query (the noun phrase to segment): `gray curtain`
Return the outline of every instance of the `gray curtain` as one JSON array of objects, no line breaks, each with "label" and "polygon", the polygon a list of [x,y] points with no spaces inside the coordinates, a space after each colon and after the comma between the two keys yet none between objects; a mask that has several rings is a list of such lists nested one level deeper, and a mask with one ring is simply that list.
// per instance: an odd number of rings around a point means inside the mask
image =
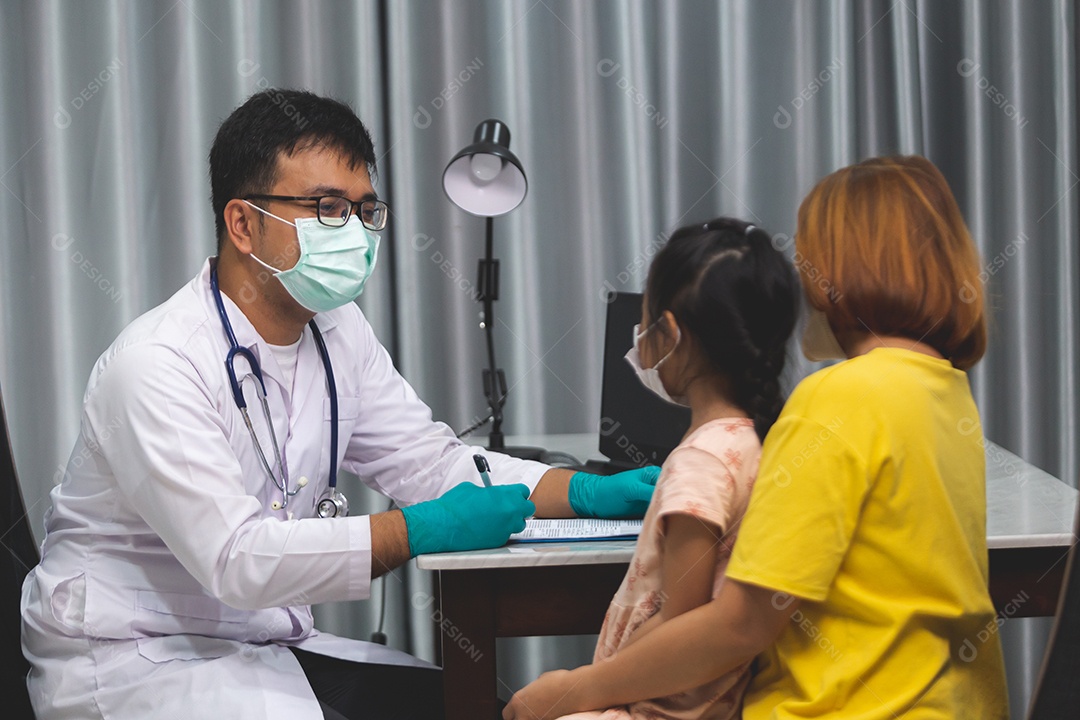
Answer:
[{"label": "gray curtain", "polygon": [[[216,125],[245,97],[263,86],[301,86],[348,100],[372,130],[380,153],[379,189],[394,211],[383,262],[360,303],[404,374],[441,419],[460,429],[484,413],[479,373],[484,351],[473,294],[476,261],[483,251],[483,224],[447,202],[439,185],[443,166],[487,116],[505,120],[531,183],[525,204],[494,223],[503,280],[496,325],[499,359],[512,386],[505,426],[510,434],[596,431],[605,290],[640,289],[650,256],[674,227],[726,213],[749,219],[788,241],[799,202],[820,175],[867,156],[894,152],[926,154],[948,177],[984,258],[992,309],[991,350],[972,376],[988,437],[1075,486],[1078,472],[1078,194],[1076,9],[1071,0],[929,1],[668,0],[518,0],[271,2],[190,0],[5,2],[0,3],[0,108],[0,210],[7,236],[0,246],[0,374],[24,490],[39,537],[47,493],[75,438],[83,389],[92,362],[126,323],[179,289],[214,249],[205,159]],[[431,658],[430,578],[407,567],[388,578],[387,627],[393,644]],[[588,660],[592,638],[500,642],[500,676],[504,694],[546,669]],[[1022,717],[1048,629],[1045,621],[1008,621],[1005,632],[1014,716]],[[364,638],[378,619],[377,600],[319,608],[320,624],[330,630]],[[384,500],[353,489],[362,512],[384,509]],[[789,384],[814,369],[794,352]]]}]

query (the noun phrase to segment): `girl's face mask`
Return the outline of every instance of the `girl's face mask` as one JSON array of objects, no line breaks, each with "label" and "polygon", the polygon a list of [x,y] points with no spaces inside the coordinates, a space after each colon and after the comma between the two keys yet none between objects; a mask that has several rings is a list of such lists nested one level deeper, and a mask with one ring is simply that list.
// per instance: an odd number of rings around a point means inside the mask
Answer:
[{"label": "girl's face mask", "polygon": [[676,324],[676,341],[672,349],[651,368],[643,368],[640,359],[640,343],[642,338],[657,325],[658,320],[643,331],[639,332],[640,324],[635,325],[633,329],[634,337],[633,346],[624,357],[634,370],[642,384],[662,399],[672,404],[688,406],[686,397],[672,397],[665,388],[659,373],[659,368],[673,353],[681,338],[681,334]]}]

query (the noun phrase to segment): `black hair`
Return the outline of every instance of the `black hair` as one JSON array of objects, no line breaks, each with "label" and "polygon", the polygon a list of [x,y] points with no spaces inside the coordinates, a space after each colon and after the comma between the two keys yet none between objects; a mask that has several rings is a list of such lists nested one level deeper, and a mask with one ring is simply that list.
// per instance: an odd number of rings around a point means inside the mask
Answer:
[{"label": "black hair", "polygon": [[376,163],[373,142],[367,129],[350,107],[342,102],[306,91],[282,89],[268,89],[253,95],[229,115],[219,128],[209,154],[212,208],[214,212],[219,252],[225,235],[224,208],[230,200],[252,194],[268,192],[276,182],[279,155],[320,146],[336,151],[353,167],[364,165],[374,182]]},{"label": "black hair", "polygon": [[647,312],[654,323],[667,311],[671,311],[680,325],[693,336],[710,371],[725,379],[734,403],[752,417],[757,434],[762,441],[782,409],[784,400],[779,383],[787,355],[787,344],[796,324],[798,309],[798,282],[791,264],[773,244],[768,232],[740,220],[723,216],[707,223],[683,227],[675,231],[651,263],[646,286]]}]

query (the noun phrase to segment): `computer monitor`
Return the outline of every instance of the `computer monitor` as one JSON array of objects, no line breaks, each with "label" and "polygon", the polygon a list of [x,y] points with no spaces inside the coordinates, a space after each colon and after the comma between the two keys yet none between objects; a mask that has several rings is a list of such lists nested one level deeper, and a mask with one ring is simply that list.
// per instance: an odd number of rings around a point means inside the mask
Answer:
[{"label": "computer monitor", "polygon": [[602,381],[601,416],[599,427],[599,449],[614,466],[633,467],[662,463],[681,440],[690,424],[690,412],[688,408],[669,403],[661,399],[643,385],[625,358],[633,343],[633,327],[640,322],[642,297],[640,293],[613,292],[608,295]]}]

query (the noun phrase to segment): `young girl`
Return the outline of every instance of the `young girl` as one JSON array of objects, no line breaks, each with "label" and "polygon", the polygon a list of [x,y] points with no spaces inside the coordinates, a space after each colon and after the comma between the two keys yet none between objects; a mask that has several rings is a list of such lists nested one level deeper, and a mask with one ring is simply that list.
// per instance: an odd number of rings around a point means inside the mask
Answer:
[{"label": "young girl", "polygon": [[1009,715],[999,634],[981,632],[997,619],[987,588],[985,459],[978,413],[965,372],[983,356],[987,337],[979,257],[943,175],[924,157],[884,157],[840,169],[819,182],[799,209],[796,245],[807,302],[819,316],[808,325],[803,345],[808,356],[847,358],[804,379],[793,392],[764,445],[758,478],[719,597],[662,625],[606,662],[547,674],[517,694],[503,715],[509,720],[531,720],[683,691],[728,674],[756,656],[755,673],[744,696],[744,720],[811,718],[878,720],[968,718],[1002,720]]},{"label": "young girl", "polygon": [[[691,424],[682,441],[665,462],[630,567],[606,615],[593,661],[601,663],[671,618],[704,604],[718,594],[757,470],[762,440],[779,413],[783,402],[778,382],[797,313],[797,287],[793,269],[763,230],[734,219],[722,218],[676,231],[654,259],[648,277],[640,324],[635,330],[634,346],[626,357],[648,388],[667,400],[691,407]],[[736,718],[749,673],[746,663],[719,678],[686,692],[599,712],[579,714],[573,718],[627,719],[632,718]]]}]

